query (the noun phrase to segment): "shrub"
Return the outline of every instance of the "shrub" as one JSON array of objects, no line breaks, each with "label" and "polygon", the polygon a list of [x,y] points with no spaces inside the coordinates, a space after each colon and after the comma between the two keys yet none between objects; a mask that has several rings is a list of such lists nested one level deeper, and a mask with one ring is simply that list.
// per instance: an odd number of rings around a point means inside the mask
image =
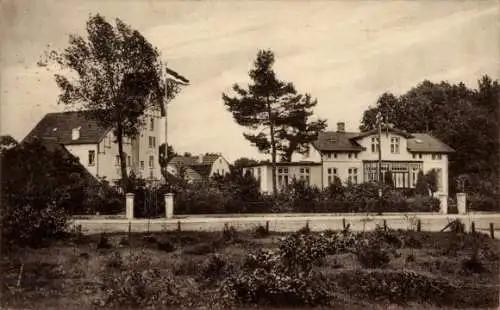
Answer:
[{"label": "shrub", "polygon": [[55,146],[50,148],[40,140],[35,140],[4,151],[1,155],[1,170],[3,175],[8,177],[1,178],[1,189],[2,187],[0,218],[2,222],[2,242],[4,246],[16,245],[23,246],[38,246],[42,245],[66,231],[70,213],[82,208],[86,189],[93,179],[75,157],[61,147]]},{"label": "shrub", "polygon": [[473,211],[485,211],[496,212],[500,211],[500,205],[498,197],[489,196],[478,194],[472,194],[471,196],[467,198],[468,202],[468,210]]},{"label": "shrub", "polygon": [[389,251],[385,248],[380,240],[372,239],[366,239],[358,246],[357,253],[357,258],[361,265],[365,268],[383,268],[387,267],[391,259]]},{"label": "shrub", "polygon": [[187,254],[198,255],[202,255],[212,253],[214,253],[216,249],[214,244],[209,242],[205,242],[203,243],[195,244],[184,248],[184,253]]},{"label": "shrub", "polygon": [[410,302],[414,302],[435,304],[441,306],[454,306],[480,308],[495,307],[498,305],[498,292],[496,287],[488,287],[468,285],[464,284],[459,286],[449,282],[449,280],[434,277],[407,270],[400,271],[378,270],[346,270],[335,274],[332,280],[340,287],[346,290],[351,296],[361,300],[386,301],[399,304],[405,304]]},{"label": "shrub", "polygon": [[253,234],[256,238],[263,238],[269,235],[269,231],[264,226],[260,225],[254,229]]},{"label": "shrub", "polygon": [[159,250],[167,252],[171,252],[175,251],[175,247],[173,243],[168,240],[164,240],[164,241],[159,240],[158,242],[157,240],[157,245]]},{"label": "shrub", "polygon": [[202,266],[203,274],[202,274],[205,279],[212,280],[220,278],[224,273],[227,263],[220,255],[214,254],[216,255],[211,255],[204,261]]},{"label": "shrub", "polygon": [[132,256],[130,265],[120,271],[108,270],[103,277],[103,283],[100,294],[95,301],[97,305],[105,308],[118,307],[135,307],[170,306],[176,306],[180,304],[182,298],[179,293],[179,287],[172,275],[160,270],[151,267],[150,261],[141,256]]}]

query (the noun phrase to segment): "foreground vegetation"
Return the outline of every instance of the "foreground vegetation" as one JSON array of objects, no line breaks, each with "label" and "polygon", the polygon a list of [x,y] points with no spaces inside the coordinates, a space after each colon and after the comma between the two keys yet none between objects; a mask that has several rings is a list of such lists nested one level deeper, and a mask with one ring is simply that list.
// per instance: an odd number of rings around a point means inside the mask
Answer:
[{"label": "foreground vegetation", "polygon": [[229,226],[222,232],[168,232],[153,234],[121,234],[84,236],[77,231],[49,247],[34,249],[13,249],[2,256],[2,306],[13,308],[66,308],[70,309],[107,308],[193,308],[254,307],[265,308],[288,307],[315,307],[355,309],[365,307],[384,309],[389,306],[399,308],[444,307],[481,308],[498,306],[499,242],[481,234],[463,234],[458,225],[452,232],[434,233],[377,229],[367,233],[339,232],[312,232],[306,227],[293,234],[269,234],[264,227],[257,227],[254,231],[238,232]]}]

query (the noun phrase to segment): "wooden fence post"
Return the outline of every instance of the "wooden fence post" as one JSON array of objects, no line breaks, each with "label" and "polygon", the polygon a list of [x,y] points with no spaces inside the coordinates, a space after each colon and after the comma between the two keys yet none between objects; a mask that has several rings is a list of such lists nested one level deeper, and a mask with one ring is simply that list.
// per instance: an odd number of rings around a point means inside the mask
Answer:
[{"label": "wooden fence post", "polygon": [[177,231],[180,232],[181,232],[181,223],[179,220],[177,223]]},{"label": "wooden fence post", "polygon": [[473,235],[476,231],[475,226],[475,222],[472,222],[471,225],[471,233],[473,233]]},{"label": "wooden fence post", "polygon": [[421,232],[421,221],[422,220],[418,219],[417,224],[417,231],[420,232]]},{"label": "wooden fence post", "polygon": [[385,218],[383,221],[383,227],[384,231],[387,231],[387,222]]},{"label": "wooden fence post", "polygon": [[342,220],[343,226],[344,231],[346,228],[346,221],[344,217]]},{"label": "wooden fence post", "polygon": [[269,221],[266,221],[266,227],[265,227],[267,235],[269,232]]},{"label": "wooden fence post", "polygon": [[493,240],[495,238],[494,233],[494,223],[490,223],[490,228],[489,226],[490,230],[490,235]]}]

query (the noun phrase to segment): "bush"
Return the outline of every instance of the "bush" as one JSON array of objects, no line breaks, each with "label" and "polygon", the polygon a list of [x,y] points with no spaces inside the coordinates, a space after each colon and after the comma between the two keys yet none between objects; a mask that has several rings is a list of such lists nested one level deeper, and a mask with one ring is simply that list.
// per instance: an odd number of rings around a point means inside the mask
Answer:
[{"label": "bush", "polygon": [[222,284],[221,288],[223,295],[243,304],[252,304],[276,306],[312,306],[328,304],[332,298],[327,283],[322,275],[313,271],[313,267],[321,264],[327,253],[328,244],[322,235],[296,233],[284,237],[280,242],[277,250],[261,250],[247,256],[241,271],[226,279]]},{"label": "bush", "polygon": [[479,211],[498,212],[500,211],[500,207],[499,198],[497,197],[488,196],[479,194],[473,194],[469,196],[471,197],[467,197],[468,206],[468,210],[471,211]]},{"label": "bush", "polygon": [[381,241],[376,239],[365,239],[360,245],[357,250],[357,258],[361,265],[365,268],[383,268],[387,267],[391,259],[390,254],[387,248],[385,248]]},{"label": "bush", "polygon": [[91,181],[95,181],[73,155],[61,147],[54,146],[50,150],[41,140],[35,140],[5,151],[1,155],[1,170],[3,175],[8,177],[1,178],[1,189],[2,187],[0,218],[2,222],[2,241],[3,245],[37,246],[42,245],[66,231],[70,213],[83,208],[82,203],[84,199],[86,190]]},{"label": "bush", "polygon": [[105,308],[118,307],[135,307],[170,306],[175,306],[180,305],[182,298],[179,293],[179,287],[173,276],[161,270],[151,267],[150,261],[141,256],[132,256],[130,265],[118,271],[111,269],[107,269],[103,279],[103,284],[101,288],[101,293],[95,301],[97,305]]},{"label": "bush", "polygon": [[494,307],[498,306],[498,293],[495,287],[488,287],[468,285],[455,285],[447,279],[442,279],[429,276],[406,270],[401,271],[375,270],[347,270],[336,274],[332,280],[340,287],[346,290],[348,294],[360,300],[381,301],[386,301],[398,304],[405,304],[410,302],[414,302],[435,304],[441,306],[453,306],[480,308]]}]

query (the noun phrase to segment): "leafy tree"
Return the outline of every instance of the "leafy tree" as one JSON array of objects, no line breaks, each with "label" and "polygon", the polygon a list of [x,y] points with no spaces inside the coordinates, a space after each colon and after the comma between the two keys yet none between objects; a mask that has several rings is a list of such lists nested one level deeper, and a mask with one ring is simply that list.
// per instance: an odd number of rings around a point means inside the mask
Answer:
[{"label": "leafy tree", "polygon": [[237,170],[241,170],[242,167],[250,166],[251,165],[255,165],[259,163],[257,160],[251,159],[246,157],[243,157],[236,159],[233,164],[233,168]]},{"label": "leafy tree", "polygon": [[159,146],[159,162],[162,169],[166,169],[166,167],[169,161],[173,158],[179,155],[175,152],[172,145],[168,145],[167,143],[167,152],[165,155],[165,143],[164,143]]},{"label": "leafy tree", "polygon": [[84,167],[79,163],[78,159],[61,147],[56,146],[49,148],[40,140],[33,140],[7,150],[2,154],[1,167],[2,175],[8,176],[0,179],[2,189],[0,215],[2,222],[2,241],[13,244],[35,246],[56,236],[66,229],[70,213],[83,208],[82,203],[85,199],[87,191],[92,185],[90,176]]},{"label": "leafy tree", "polygon": [[394,187],[394,183],[393,176],[391,171],[387,171],[387,173],[385,173],[384,182],[387,185],[391,187]]},{"label": "leafy tree", "polygon": [[308,95],[304,96],[298,93],[292,83],[287,83],[278,79],[272,67],[275,61],[275,54],[269,50],[260,50],[257,55],[253,68],[249,73],[252,82],[246,90],[236,83],[232,88],[236,95],[232,98],[223,92],[222,98],[228,111],[232,113],[234,119],[238,124],[250,129],[252,133],[244,133],[244,137],[260,151],[267,154],[271,153],[273,193],[277,193],[276,166],[277,156],[281,153],[286,158],[295,151],[304,152],[307,148],[306,144],[314,138],[314,130],[323,128],[322,122],[316,124],[308,123],[311,110],[316,104]]},{"label": "leafy tree", "polygon": [[436,170],[432,169],[426,173],[425,178],[432,196],[433,196],[436,191],[437,193],[438,187],[438,183],[437,174]]},{"label": "leafy tree", "polygon": [[418,176],[417,174],[416,192],[418,195],[427,196],[428,196],[429,192],[427,181],[423,173],[423,171],[419,171]]},{"label": "leafy tree", "polygon": [[8,135],[0,135],[0,153],[4,150],[12,148],[18,145],[18,143],[12,136]]},{"label": "leafy tree", "polygon": [[163,99],[175,93],[175,86],[165,80],[166,71],[164,66],[161,62],[159,52],[137,31],[116,18],[116,26],[111,25],[100,14],[90,16],[86,26],[87,38],[77,35],[70,35],[68,47],[62,51],[52,51],[49,55],[49,59],[61,65],[63,69],[68,69],[72,72],[66,76],[59,74],[55,75],[56,82],[61,91],[59,102],[67,105],[76,106],[83,110],[90,111],[86,115],[98,121],[102,126],[112,128],[118,144],[123,188],[127,187],[128,179],[126,165],[126,157],[123,151],[123,144],[124,138],[135,138],[144,123],[144,112],[150,109],[163,109]]},{"label": "leafy tree", "polygon": [[183,156],[186,157],[190,157],[193,155],[189,152],[184,152]]},{"label": "leafy tree", "polygon": [[[434,83],[426,80],[399,96],[388,93],[383,94],[379,99],[376,106],[372,107],[365,111],[360,129],[367,130],[376,128],[376,122],[375,115],[380,111],[395,127],[411,132],[425,132],[433,135],[456,150],[449,157],[450,179],[455,180],[458,176],[467,175],[474,181],[471,185],[477,192],[488,187],[490,196],[498,194],[499,177],[498,172],[500,168],[499,162],[500,138],[498,129],[500,124],[499,98],[500,88],[498,81],[494,81],[488,76],[483,76],[478,82],[477,89],[468,88],[464,83],[452,84],[446,82]],[[451,190],[455,187],[455,182],[450,182]]]}]

